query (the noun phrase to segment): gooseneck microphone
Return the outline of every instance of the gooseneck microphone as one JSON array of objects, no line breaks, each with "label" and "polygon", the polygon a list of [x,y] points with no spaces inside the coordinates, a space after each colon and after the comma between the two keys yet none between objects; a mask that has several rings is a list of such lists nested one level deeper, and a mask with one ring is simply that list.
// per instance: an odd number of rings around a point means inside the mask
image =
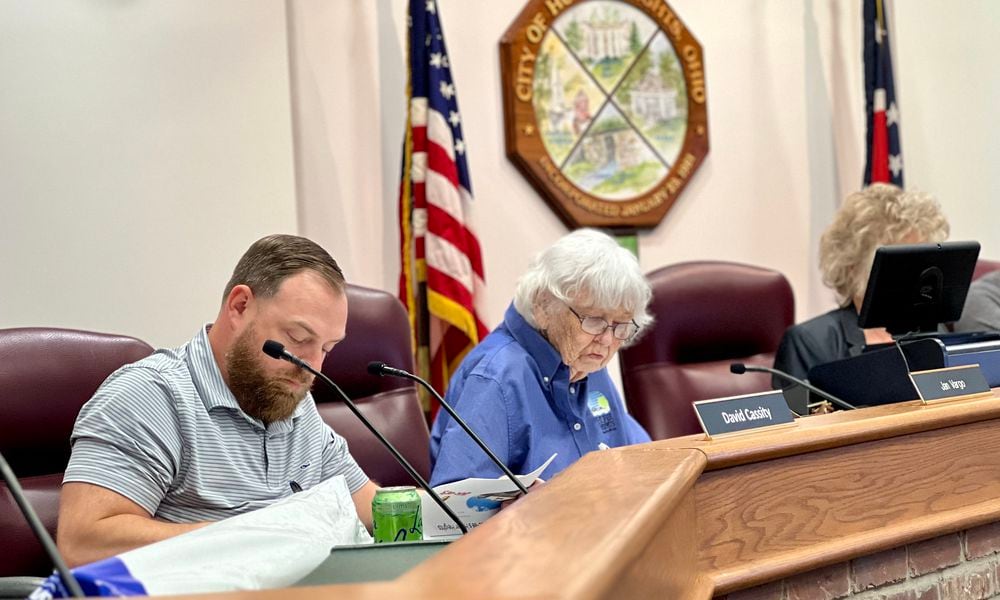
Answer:
[{"label": "gooseneck microphone", "polygon": [[800,385],[818,396],[827,400],[843,409],[853,410],[857,408],[851,404],[810,384],[806,381],[795,377],[783,371],[767,367],[755,366],[749,366],[742,363],[732,363],[730,366],[730,371],[735,374],[743,374],[747,372],[755,372],[768,373],[776,376],[784,380]]},{"label": "gooseneck microphone", "polygon": [[409,475],[456,524],[463,534],[468,532],[467,527],[402,455],[385,437],[359,410],[355,404],[331,379],[321,372],[315,369],[305,361],[288,352],[281,343],[273,340],[266,340],[263,345],[263,352],[273,358],[287,361],[312,374],[335,392],[352,412],[393,456]]},{"label": "gooseneck microphone", "polygon": [[0,453],[0,473],[10,492],[37,539],[41,544],[48,555],[66,588],[73,597],[83,598],[85,595],[76,580],[59,553],[54,542],[28,501],[15,475],[4,457]]},{"label": "gooseneck microphone", "polygon": [[368,364],[367,369],[370,374],[378,376],[389,376],[405,378],[417,382],[436,398],[440,404],[446,411],[485,453],[490,459],[514,484],[523,495],[528,493],[526,488],[509,469],[430,384],[418,376],[401,369],[391,367],[380,361],[373,361]]}]

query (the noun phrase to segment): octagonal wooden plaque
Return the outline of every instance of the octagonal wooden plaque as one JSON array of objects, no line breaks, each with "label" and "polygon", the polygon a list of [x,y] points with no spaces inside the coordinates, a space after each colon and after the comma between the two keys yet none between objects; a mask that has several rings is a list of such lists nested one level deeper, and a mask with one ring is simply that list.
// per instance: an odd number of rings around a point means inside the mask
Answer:
[{"label": "octagonal wooden plaque", "polygon": [[650,228],[658,225],[709,152],[705,80],[701,46],[670,7],[662,0],[530,0],[502,37],[500,45],[507,155],[570,227]]}]

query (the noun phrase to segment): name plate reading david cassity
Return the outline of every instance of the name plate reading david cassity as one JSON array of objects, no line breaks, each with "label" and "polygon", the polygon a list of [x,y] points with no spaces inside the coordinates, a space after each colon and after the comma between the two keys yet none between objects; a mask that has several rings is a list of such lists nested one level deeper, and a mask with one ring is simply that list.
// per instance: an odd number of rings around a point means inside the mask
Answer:
[{"label": "name plate reading david cassity", "polygon": [[922,400],[928,402],[950,399],[967,398],[992,395],[992,391],[978,364],[915,372],[909,374]]},{"label": "name plate reading david cassity", "polygon": [[781,391],[772,391],[760,393],[693,402],[697,416],[703,429],[709,438],[725,435],[747,432],[763,428],[794,424],[794,417]]}]

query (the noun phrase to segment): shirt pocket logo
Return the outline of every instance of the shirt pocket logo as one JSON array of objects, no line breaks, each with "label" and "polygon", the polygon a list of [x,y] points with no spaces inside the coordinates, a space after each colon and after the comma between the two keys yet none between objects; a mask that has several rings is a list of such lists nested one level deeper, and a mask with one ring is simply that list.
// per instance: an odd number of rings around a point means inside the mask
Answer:
[{"label": "shirt pocket logo", "polygon": [[608,434],[618,429],[615,417],[611,413],[610,401],[601,391],[593,391],[588,394],[588,408],[598,424],[602,434]]},{"label": "shirt pocket logo", "polygon": [[601,391],[591,391],[588,396],[588,407],[592,415],[596,418],[610,413],[611,411],[610,403],[606,396]]}]

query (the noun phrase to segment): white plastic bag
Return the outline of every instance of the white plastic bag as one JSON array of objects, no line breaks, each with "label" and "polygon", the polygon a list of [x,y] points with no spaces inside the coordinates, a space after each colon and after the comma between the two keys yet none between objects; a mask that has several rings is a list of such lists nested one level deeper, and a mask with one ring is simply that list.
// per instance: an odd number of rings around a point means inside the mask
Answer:
[{"label": "white plastic bag", "polygon": [[[328,557],[332,546],[372,542],[372,538],[359,520],[343,476],[338,476],[284,499],[267,508],[233,517],[194,531],[72,570],[87,596],[108,596],[185,594],[287,587],[302,579]],[[30,596],[31,600],[69,596],[58,574],[54,574]]]}]

